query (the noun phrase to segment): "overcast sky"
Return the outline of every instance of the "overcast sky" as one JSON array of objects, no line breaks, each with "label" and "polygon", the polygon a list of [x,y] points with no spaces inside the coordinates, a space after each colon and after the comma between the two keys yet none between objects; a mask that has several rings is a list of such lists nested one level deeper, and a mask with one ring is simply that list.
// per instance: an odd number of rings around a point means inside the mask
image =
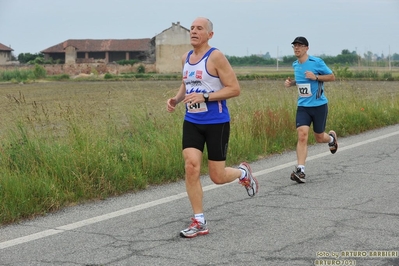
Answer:
[{"label": "overcast sky", "polygon": [[214,36],[210,44],[218,48],[227,55],[238,56],[269,53],[273,57],[292,54],[291,43],[296,36],[305,36],[309,42],[309,53],[315,55],[323,54],[336,56],[344,49],[357,52],[361,55],[369,51],[379,55],[399,52],[399,0],[206,0],[198,1],[176,0],[30,0],[0,0],[0,43],[12,47],[15,56],[21,53],[36,53],[69,39],[128,39],[151,38],[177,22],[189,29],[193,20],[199,16],[208,17],[214,24]]}]

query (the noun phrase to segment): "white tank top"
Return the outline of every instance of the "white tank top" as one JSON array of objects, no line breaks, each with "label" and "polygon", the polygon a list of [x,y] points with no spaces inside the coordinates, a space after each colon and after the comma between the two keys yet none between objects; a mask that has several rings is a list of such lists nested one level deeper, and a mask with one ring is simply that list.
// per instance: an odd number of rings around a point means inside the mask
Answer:
[{"label": "white tank top", "polygon": [[[224,87],[219,78],[208,73],[206,66],[207,60],[210,55],[216,48],[211,48],[201,59],[200,61],[194,64],[189,63],[189,59],[193,51],[190,51],[187,56],[183,69],[183,81],[186,87],[186,94],[194,93],[212,93],[218,91]],[[219,101],[210,101],[206,103],[204,102],[193,105],[187,104],[186,107],[186,111],[185,120],[198,124],[215,124],[229,122],[230,118],[229,112],[226,104],[226,100]]]}]

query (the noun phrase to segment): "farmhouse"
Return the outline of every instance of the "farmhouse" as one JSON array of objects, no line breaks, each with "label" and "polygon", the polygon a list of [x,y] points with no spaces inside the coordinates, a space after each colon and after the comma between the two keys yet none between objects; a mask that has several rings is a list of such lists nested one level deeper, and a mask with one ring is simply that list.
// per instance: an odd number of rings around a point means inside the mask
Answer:
[{"label": "farmhouse", "polygon": [[147,61],[151,58],[150,39],[136,39],[114,40],[102,40],[84,39],[82,40],[70,39],[56,45],[41,51],[45,56],[45,59],[52,59],[55,61],[59,60],[66,63],[64,64],[87,63],[101,62],[106,63],[122,60],[137,59],[141,61]]},{"label": "farmhouse", "polygon": [[12,60],[12,51],[15,51],[9,47],[4,45],[0,43],[0,65],[3,65]]},{"label": "farmhouse", "polygon": [[182,27],[179,22],[171,24],[173,25],[170,28],[166,29],[157,35],[153,38],[155,45],[156,57],[155,55],[156,62],[156,66],[157,72],[162,73],[181,72],[182,68],[181,62],[181,58],[184,53],[192,49],[190,42],[190,33],[189,29]]},{"label": "farmhouse", "polygon": [[172,73],[181,71],[181,57],[186,51],[191,50],[189,29],[183,27],[177,22],[152,38],[136,39],[105,39],[101,40],[87,39],[70,39],[41,51],[45,56],[46,61],[50,59],[55,61],[64,62],[66,65],[92,63],[102,63],[106,64],[122,60],[131,60],[135,59],[147,64],[155,64],[157,73]]}]

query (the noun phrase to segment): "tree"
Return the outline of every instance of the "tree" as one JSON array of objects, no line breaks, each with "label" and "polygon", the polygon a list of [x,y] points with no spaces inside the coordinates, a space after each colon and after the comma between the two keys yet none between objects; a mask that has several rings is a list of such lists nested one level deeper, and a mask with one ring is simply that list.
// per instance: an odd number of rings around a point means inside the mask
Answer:
[{"label": "tree", "polygon": [[341,54],[343,55],[350,54],[352,53],[347,49],[343,49],[345,50],[342,50]]},{"label": "tree", "polygon": [[297,60],[296,56],[294,55],[290,55],[292,56],[284,56],[283,59],[283,63],[287,64],[291,64],[296,60]]},{"label": "tree", "polygon": [[262,56],[264,57],[262,58],[267,59],[271,59],[271,56],[269,52],[268,52]]},{"label": "tree", "polygon": [[31,61],[33,61],[37,58],[41,58],[44,59],[44,55],[41,53],[32,54],[30,53],[22,53],[18,55],[18,61],[21,63],[25,64]]},{"label": "tree", "polygon": [[364,57],[366,61],[371,61],[373,57],[373,53],[370,51],[366,52],[368,53],[364,53]]}]

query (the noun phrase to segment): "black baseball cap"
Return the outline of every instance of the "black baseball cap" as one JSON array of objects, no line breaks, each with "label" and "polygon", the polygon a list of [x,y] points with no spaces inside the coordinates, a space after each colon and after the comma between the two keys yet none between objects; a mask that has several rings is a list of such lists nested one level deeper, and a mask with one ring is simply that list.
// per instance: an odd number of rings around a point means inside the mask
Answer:
[{"label": "black baseball cap", "polygon": [[306,38],[301,36],[297,37],[295,39],[291,44],[293,44],[297,43],[302,44],[306,46],[309,46],[309,44]]}]

